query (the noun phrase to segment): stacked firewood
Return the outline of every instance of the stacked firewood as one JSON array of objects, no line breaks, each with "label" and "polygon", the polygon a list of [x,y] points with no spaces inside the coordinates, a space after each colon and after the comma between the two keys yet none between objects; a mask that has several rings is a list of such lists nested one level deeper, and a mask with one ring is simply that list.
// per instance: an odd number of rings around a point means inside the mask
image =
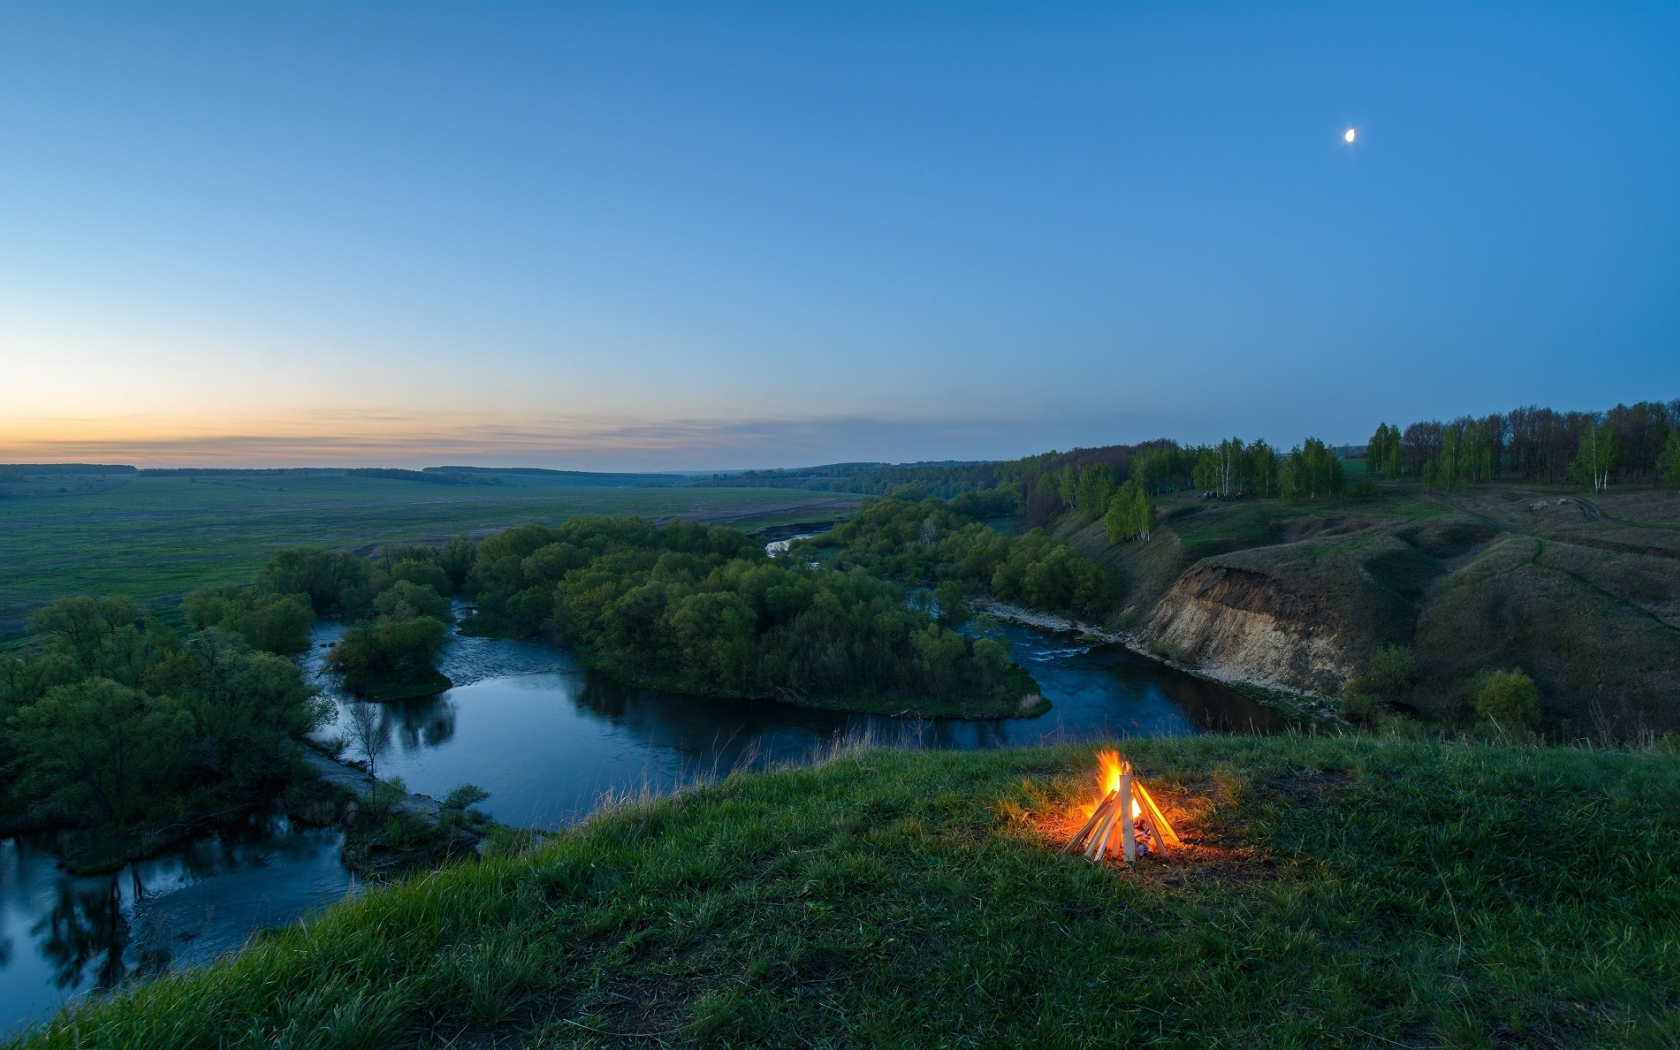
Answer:
[{"label": "stacked firewood", "polygon": [[1109,789],[1076,835],[1060,852],[1065,854],[1080,851],[1089,861],[1098,862],[1115,853],[1127,864],[1136,861],[1140,849],[1165,858],[1169,847],[1179,847],[1181,841],[1148,791],[1136,776],[1130,763],[1104,753],[1104,767],[1109,770]]}]

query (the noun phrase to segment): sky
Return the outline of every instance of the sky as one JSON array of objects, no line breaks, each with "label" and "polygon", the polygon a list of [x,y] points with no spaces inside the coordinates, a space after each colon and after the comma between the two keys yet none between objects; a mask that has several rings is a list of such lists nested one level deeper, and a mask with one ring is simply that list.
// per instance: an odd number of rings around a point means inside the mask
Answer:
[{"label": "sky", "polygon": [[1006,3],[358,4],[0,3],[0,461],[74,460],[162,465],[488,464],[598,469],[705,470],[867,460],[981,459],[1147,439],[1364,442],[1378,422],[1450,417],[1535,403],[1574,410],[1680,396],[1680,4],[1046,4]]}]

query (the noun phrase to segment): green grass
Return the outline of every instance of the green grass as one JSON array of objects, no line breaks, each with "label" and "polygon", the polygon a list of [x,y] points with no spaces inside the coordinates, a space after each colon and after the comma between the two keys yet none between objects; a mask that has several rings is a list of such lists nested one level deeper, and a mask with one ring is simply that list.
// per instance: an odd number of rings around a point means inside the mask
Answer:
[{"label": "green grass", "polygon": [[67,493],[0,498],[0,638],[18,638],[29,612],[67,593],[125,594],[150,602],[158,612],[176,616],[175,600],[187,591],[210,584],[247,581],[273,550],[302,543],[369,548],[382,542],[435,540],[463,531],[482,532],[528,522],[555,523],[575,514],[625,514],[698,517],[749,528],[836,516],[856,499],[796,490],[593,487],[548,482],[541,477],[507,475],[503,485],[451,486],[350,476],[135,477],[121,482],[66,479]]},{"label": "green grass", "polygon": [[337,908],[311,924],[268,935],[228,962],[160,979],[61,1019],[22,1046],[286,1047],[691,1045],[791,1046],[1676,1046],[1680,1030],[1680,757],[1385,738],[1211,737],[1126,743],[1193,847],[1173,863],[1100,867],[1055,855],[1070,803],[1091,795],[1089,747],[956,754],[853,751],[817,768],[737,777],[673,800],[635,805],[601,816],[534,853],[445,869]]}]

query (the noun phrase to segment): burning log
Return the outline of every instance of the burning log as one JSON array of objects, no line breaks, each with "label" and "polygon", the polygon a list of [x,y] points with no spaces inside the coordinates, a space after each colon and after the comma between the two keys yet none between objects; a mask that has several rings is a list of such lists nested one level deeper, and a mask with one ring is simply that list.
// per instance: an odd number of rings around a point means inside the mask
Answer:
[{"label": "burning log", "polygon": [[[1116,751],[1103,751],[1098,754],[1100,768],[1099,785],[1105,793],[1081,829],[1060,852],[1068,853],[1079,849],[1088,860],[1100,861],[1109,855],[1111,843],[1118,847],[1122,862],[1135,863],[1140,839],[1145,850],[1166,857],[1169,845],[1177,848],[1181,842],[1152,796],[1134,774],[1131,764],[1120,759]],[[1118,829],[1118,842],[1112,842]]]},{"label": "burning log", "polygon": [[1071,852],[1079,847],[1099,821],[1103,819],[1114,797],[1113,792],[1104,797],[1094,810],[1085,824],[1071,841],[1058,852],[1064,854]]}]

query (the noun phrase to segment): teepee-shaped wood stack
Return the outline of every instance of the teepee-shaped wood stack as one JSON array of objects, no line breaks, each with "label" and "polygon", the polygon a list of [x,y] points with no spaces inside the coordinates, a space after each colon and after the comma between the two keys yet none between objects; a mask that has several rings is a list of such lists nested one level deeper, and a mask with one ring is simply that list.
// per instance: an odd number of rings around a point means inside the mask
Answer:
[{"label": "teepee-shaped wood stack", "polygon": [[1116,752],[1106,751],[1098,754],[1103,771],[1099,779],[1106,792],[1081,829],[1061,851],[1067,854],[1079,849],[1087,859],[1098,863],[1115,850],[1125,863],[1135,862],[1139,845],[1165,858],[1169,846],[1178,847],[1181,842],[1155,801],[1135,775],[1130,763],[1120,759]]}]

